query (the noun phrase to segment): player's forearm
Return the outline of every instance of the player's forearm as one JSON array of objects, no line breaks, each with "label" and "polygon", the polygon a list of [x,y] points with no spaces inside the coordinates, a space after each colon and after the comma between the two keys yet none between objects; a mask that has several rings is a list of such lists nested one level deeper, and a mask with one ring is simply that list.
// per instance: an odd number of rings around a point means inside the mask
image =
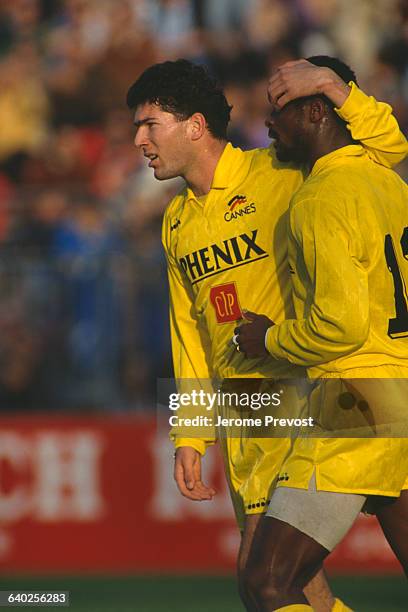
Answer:
[{"label": "player's forearm", "polygon": [[373,96],[368,96],[353,83],[349,93],[342,105],[336,104],[336,112],[347,123],[353,139],[360,142],[373,160],[387,167],[393,167],[408,156],[408,144],[407,140],[400,130],[397,120],[392,113],[392,109],[388,104],[377,101]]},{"label": "player's forearm", "polygon": [[351,89],[351,85],[345,83],[333,70],[322,68],[319,74],[319,81],[317,85],[318,92],[323,94],[338,108],[342,107],[350,95]]},{"label": "player's forearm", "polygon": [[271,104],[275,107],[281,108],[289,102],[295,99],[312,95],[317,95],[321,94],[325,95],[337,106],[342,106],[346,100],[350,92],[350,86],[345,83],[334,71],[327,67],[318,66],[308,61],[302,60],[287,62],[279,67],[273,74],[270,79],[268,85],[268,97]]},{"label": "player's forearm", "polygon": [[359,349],[364,343],[367,337],[368,331],[368,325],[355,325],[346,330],[339,329],[334,336],[333,325],[317,327],[307,319],[301,320],[288,320],[279,325],[269,328],[266,335],[265,344],[267,350],[275,359],[285,359],[294,364],[307,367],[324,364],[349,354]]},{"label": "player's forearm", "polygon": [[388,167],[392,167],[404,159],[408,154],[408,144],[407,140],[400,130],[398,123],[392,112],[392,108],[386,103],[377,101],[373,96],[368,96],[353,83],[346,84],[335,72],[327,68],[320,68],[316,73],[316,92],[323,94],[335,105],[335,109],[339,116],[347,122],[354,140],[360,141],[374,160]]}]

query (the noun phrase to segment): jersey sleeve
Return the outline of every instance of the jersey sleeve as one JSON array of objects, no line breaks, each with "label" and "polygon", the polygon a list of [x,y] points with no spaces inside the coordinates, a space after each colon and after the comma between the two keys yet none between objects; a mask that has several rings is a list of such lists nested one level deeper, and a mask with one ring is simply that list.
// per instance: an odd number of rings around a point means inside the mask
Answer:
[{"label": "jersey sleeve", "polygon": [[[207,394],[211,385],[210,350],[210,340],[207,329],[200,322],[195,314],[193,299],[191,291],[187,285],[177,264],[176,260],[169,247],[168,232],[168,220],[164,217],[162,239],[167,261],[170,299],[170,324],[173,364],[178,393],[190,393],[193,389],[197,391],[204,390]],[[205,438],[198,437],[190,438],[181,437],[175,433],[175,427],[170,432],[170,437],[176,448],[183,446],[191,446],[204,455],[207,446],[215,443],[215,434]],[[177,412],[178,416],[188,417],[195,416],[191,413],[194,407],[184,406],[179,408]]]},{"label": "jersey sleeve", "polygon": [[354,140],[360,141],[366,150],[371,159],[387,167],[392,168],[408,156],[408,144],[407,140],[400,130],[397,120],[393,115],[391,106],[383,102],[379,102],[373,97],[367,95],[351,82],[351,91],[347,99],[341,108],[335,110],[340,117],[346,122]]},{"label": "jersey sleeve", "polygon": [[[361,346],[367,338],[369,325],[369,314],[368,279],[366,271],[355,254],[357,250],[352,245],[353,239],[344,210],[332,203],[315,199],[310,199],[296,204],[291,210],[290,225],[290,242],[296,253],[297,267],[296,274],[301,274],[308,289],[304,311],[304,317],[296,320],[288,320],[279,325],[269,328],[266,339],[266,348],[275,358],[284,358],[295,364],[309,366],[326,363],[352,352]],[[294,279],[294,291],[298,280]]]}]

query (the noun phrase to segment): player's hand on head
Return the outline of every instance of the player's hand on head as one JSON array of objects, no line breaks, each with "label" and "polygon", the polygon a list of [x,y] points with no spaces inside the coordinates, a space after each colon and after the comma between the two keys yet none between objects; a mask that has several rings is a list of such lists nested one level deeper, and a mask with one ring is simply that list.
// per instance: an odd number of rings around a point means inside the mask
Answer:
[{"label": "player's hand on head", "polygon": [[343,88],[347,97],[348,87],[336,73],[329,68],[317,66],[303,59],[300,60],[287,62],[279,67],[271,77],[268,84],[268,98],[270,103],[277,109],[283,108],[288,102],[301,97],[320,94],[329,94],[329,89],[335,85]]},{"label": "player's hand on head", "polygon": [[243,353],[245,357],[252,358],[264,356],[268,354],[265,347],[265,337],[267,329],[274,325],[273,321],[266,316],[257,314],[250,311],[244,311],[244,317],[248,322],[235,328],[234,333],[235,343],[239,351]]},{"label": "player's hand on head", "polygon": [[174,478],[180,493],[188,499],[196,501],[211,500],[216,493],[215,489],[204,484],[201,479],[201,456],[198,451],[191,447],[179,447],[176,451],[174,469]]}]

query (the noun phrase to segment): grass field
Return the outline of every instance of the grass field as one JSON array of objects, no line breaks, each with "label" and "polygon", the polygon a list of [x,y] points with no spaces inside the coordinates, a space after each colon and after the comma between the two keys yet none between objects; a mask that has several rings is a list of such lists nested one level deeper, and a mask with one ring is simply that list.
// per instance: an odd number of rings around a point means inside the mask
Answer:
[{"label": "grass field", "polygon": [[[138,576],[116,577],[29,577],[10,577],[0,576],[0,590],[20,589],[25,590],[69,590],[71,599],[70,610],[77,612],[243,612],[235,589],[235,580],[231,577],[163,577],[142,577]],[[352,576],[331,578],[330,582],[335,593],[357,612],[408,612],[408,587],[406,581],[399,577],[369,577]],[[38,607],[24,607],[23,610],[38,610]],[[65,608],[47,607],[48,610],[62,610]]]}]

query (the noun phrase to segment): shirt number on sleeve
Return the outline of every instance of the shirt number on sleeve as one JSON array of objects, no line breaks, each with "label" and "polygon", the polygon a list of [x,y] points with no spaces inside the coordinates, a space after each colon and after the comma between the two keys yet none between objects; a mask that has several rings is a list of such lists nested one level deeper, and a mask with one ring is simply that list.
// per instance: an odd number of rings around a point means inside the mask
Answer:
[{"label": "shirt number on sleeve", "polygon": [[[408,298],[407,291],[407,285],[404,279],[399,266],[396,252],[393,240],[390,234],[385,235],[385,256],[388,268],[393,277],[394,287],[395,313],[395,318],[389,319],[388,330],[388,335],[394,339],[408,336],[408,307],[407,302]],[[400,242],[403,258],[408,261],[408,227],[405,227]]]}]

